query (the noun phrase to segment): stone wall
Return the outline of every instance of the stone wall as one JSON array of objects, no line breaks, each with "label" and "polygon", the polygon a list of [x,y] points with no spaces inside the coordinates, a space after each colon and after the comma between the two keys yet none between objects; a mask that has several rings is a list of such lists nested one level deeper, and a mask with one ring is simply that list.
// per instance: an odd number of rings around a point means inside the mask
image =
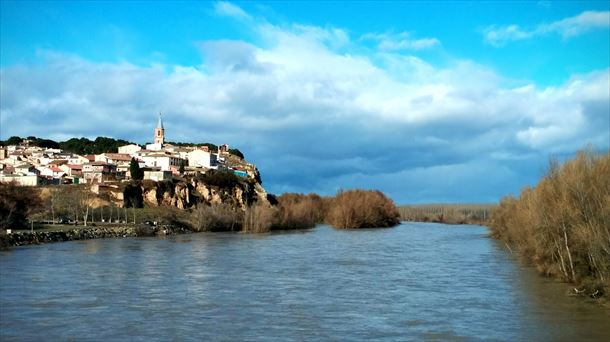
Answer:
[{"label": "stone wall", "polygon": [[181,234],[190,233],[191,231],[183,227],[165,226],[150,226],[142,224],[140,225],[109,227],[100,227],[80,228],[64,231],[45,231],[23,232],[16,232],[9,234],[0,234],[0,247],[4,248],[34,244],[80,240],[103,238],[123,238],[128,237],[151,236]]}]

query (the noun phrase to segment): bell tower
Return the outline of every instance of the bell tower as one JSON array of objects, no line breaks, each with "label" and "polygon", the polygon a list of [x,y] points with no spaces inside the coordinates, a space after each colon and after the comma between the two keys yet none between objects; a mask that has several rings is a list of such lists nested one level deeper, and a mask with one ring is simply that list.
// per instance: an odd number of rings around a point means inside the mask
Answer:
[{"label": "bell tower", "polygon": [[154,131],[154,141],[153,139],[154,144],[158,144],[163,145],[164,143],[164,130],[161,113],[159,113],[159,117],[157,126]]}]

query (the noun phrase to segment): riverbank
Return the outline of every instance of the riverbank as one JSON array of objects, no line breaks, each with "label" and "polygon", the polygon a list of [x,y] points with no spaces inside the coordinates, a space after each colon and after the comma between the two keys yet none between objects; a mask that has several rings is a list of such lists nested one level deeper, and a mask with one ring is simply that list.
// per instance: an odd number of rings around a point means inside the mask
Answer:
[{"label": "riverbank", "polygon": [[608,202],[610,191],[610,155],[585,150],[580,152],[573,158],[561,164],[552,160],[546,174],[535,187],[523,189],[518,197],[505,196],[493,213],[488,225],[491,230],[491,236],[501,241],[525,262],[534,266],[542,274],[573,284],[573,294],[589,296],[593,298],[607,298],[610,293],[610,239],[609,241],[610,213]]},{"label": "riverbank", "polygon": [[118,238],[133,237],[158,236],[193,233],[187,228],[169,225],[163,225],[153,226],[142,224],[140,225],[128,225],[101,227],[97,226],[91,227],[83,227],[59,230],[50,230],[20,231],[0,235],[0,248],[5,249],[12,247],[46,243],[105,238]]}]

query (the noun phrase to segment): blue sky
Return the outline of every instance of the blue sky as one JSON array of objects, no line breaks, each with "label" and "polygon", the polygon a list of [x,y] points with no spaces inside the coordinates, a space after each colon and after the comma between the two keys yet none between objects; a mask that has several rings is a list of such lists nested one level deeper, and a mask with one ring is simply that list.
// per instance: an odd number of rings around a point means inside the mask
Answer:
[{"label": "blue sky", "polygon": [[111,136],[143,143],[150,140],[157,112],[164,112],[169,140],[224,143],[240,148],[261,170],[265,187],[273,193],[314,191],[324,194],[351,187],[380,188],[400,203],[448,202],[492,202],[535,182],[543,174],[549,156],[568,157],[587,144],[607,152],[610,144],[609,72],[610,56],[610,6],[607,1],[455,2],[279,2],[80,2],[2,1],[0,16],[0,137],[33,135],[60,140],[75,136]]}]

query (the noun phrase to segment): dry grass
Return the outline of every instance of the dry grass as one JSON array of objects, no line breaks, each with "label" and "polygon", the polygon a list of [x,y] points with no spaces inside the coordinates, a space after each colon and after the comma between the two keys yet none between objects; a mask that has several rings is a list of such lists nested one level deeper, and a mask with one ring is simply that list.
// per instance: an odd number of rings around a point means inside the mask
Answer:
[{"label": "dry grass", "polygon": [[505,197],[493,214],[489,224],[492,230],[492,236],[504,241],[510,247],[545,274],[560,277],[567,281],[586,284],[593,290],[607,293],[610,285],[610,154],[601,155],[590,151],[580,151],[575,158],[560,166],[557,162],[552,161],[547,174],[536,187],[524,189],[518,198]]}]

